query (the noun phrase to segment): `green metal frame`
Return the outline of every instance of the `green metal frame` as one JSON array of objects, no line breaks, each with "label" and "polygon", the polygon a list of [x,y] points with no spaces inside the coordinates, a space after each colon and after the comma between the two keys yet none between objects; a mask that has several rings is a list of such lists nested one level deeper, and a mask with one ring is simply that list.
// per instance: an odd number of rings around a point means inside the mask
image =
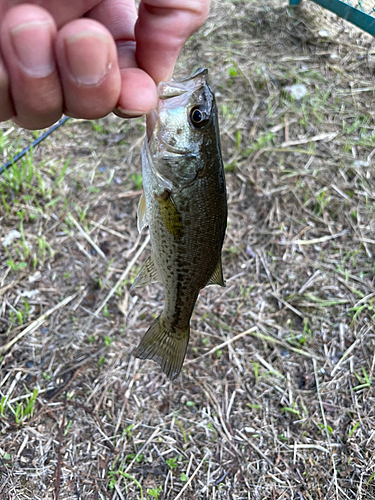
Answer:
[{"label": "green metal frame", "polygon": [[[340,0],[312,0],[316,3],[329,10],[333,12],[342,18],[352,23],[373,36],[375,36],[375,17],[372,16]],[[290,6],[297,5],[302,1],[300,0],[290,0]]]}]

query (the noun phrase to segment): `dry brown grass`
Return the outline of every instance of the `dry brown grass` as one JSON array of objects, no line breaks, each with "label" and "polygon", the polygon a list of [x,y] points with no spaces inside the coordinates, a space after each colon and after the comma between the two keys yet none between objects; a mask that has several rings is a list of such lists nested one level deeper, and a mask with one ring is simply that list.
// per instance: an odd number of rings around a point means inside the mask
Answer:
[{"label": "dry brown grass", "polygon": [[[137,235],[136,222],[143,120],[123,121],[111,116],[94,124],[72,121],[41,146],[25,167],[21,187],[11,178],[1,178],[0,237],[16,229],[25,235],[6,248],[0,246],[0,348],[1,352],[0,411],[0,498],[6,500],[69,499],[146,499],[159,488],[159,499],[369,499],[375,497],[375,402],[374,261],[375,245],[374,92],[372,39],[308,2],[293,13],[282,2],[231,1],[214,3],[209,21],[188,45],[180,61],[179,72],[184,75],[198,66],[208,66],[221,113],[222,146],[226,165],[230,216],[223,257],[227,288],[210,287],[202,291],[192,321],[192,336],[184,368],[178,380],[171,384],[154,363],[136,361],[131,352],[164,302],[162,288],[155,285],[129,293],[130,283],[148,252],[133,261],[147,235]],[[0,143],[3,162],[31,139],[32,134],[1,125]],[[308,91],[302,101],[291,98],[290,86],[303,83]],[[38,391],[32,414],[25,409],[35,387]],[[58,179],[68,155],[71,159],[63,178]],[[25,179],[25,171],[34,172],[34,178]]]}]

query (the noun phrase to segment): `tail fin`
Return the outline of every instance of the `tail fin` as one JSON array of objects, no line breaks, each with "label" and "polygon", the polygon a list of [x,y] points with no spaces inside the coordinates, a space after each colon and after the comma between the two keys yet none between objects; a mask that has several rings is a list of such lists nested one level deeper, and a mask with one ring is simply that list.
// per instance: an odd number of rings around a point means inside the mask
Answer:
[{"label": "tail fin", "polygon": [[190,327],[188,326],[186,330],[169,331],[166,327],[165,320],[162,313],[153,323],[142,339],[135,353],[136,357],[143,359],[150,359],[158,363],[161,367],[164,373],[172,380],[178,376],[181,370],[185,356],[190,334]]}]

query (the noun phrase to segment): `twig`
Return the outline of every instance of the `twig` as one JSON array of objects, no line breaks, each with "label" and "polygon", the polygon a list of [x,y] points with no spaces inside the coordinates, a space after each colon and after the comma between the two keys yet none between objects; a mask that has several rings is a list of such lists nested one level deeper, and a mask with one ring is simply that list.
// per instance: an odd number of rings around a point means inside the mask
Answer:
[{"label": "twig", "polygon": [[[92,475],[88,473],[82,472],[84,471],[79,471],[79,474],[84,476],[94,481],[105,482],[107,481],[107,478],[101,478],[97,476]],[[63,467],[66,468],[75,474],[77,474],[77,470],[66,463],[62,463]]]},{"label": "twig", "polygon": [[321,275],[321,271],[319,270],[317,270],[306,282],[298,291],[298,294],[301,295],[312,283],[315,279]]},{"label": "twig", "polygon": [[71,214],[68,219],[72,222],[79,232],[88,242],[101,257],[107,262],[107,258],[104,253],[99,247],[92,239],[83,229],[74,218]]},{"label": "twig", "polygon": [[258,446],[245,436],[241,431],[237,431],[237,432],[241,437],[244,441],[245,441],[262,457],[271,467],[276,469],[276,468],[273,462],[260,450]]},{"label": "twig", "polygon": [[0,347],[0,353],[3,353],[7,351],[16,343],[22,338],[29,333],[33,332],[35,330],[43,324],[47,318],[59,309],[66,306],[69,303],[79,294],[83,287],[79,291],[72,295],[66,298],[58,304],[49,310],[32,323],[13,339],[5,345]]},{"label": "twig", "polygon": [[50,403],[57,399],[71,384],[79,374],[82,370],[84,368],[80,367],[82,368],[78,368],[73,375],[69,380],[67,383],[63,384],[61,388],[50,398],[49,399],[49,403]]},{"label": "twig", "polygon": [[123,496],[121,491],[117,483],[115,483],[114,486],[116,490],[117,495],[119,496],[120,500],[126,500],[124,496]]},{"label": "twig", "polygon": [[273,373],[278,377],[284,380],[285,378],[285,376],[283,375],[278,371],[269,363],[261,356],[260,356],[256,351],[255,356],[264,367],[271,373]]},{"label": "twig", "polygon": [[356,238],[353,240],[357,241],[370,244],[375,245],[375,240],[373,239],[371,239],[363,237],[364,238]]},{"label": "twig", "polygon": [[[68,382],[61,387],[56,394],[53,395],[49,400],[49,404],[59,397],[64,390],[66,390],[68,387],[75,379],[82,370],[82,368],[80,368],[76,370],[76,371]],[[28,422],[29,424],[35,421],[44,413],[48,412],[48,405],[46,404],[39,410],[37,414],[32,417]],[[66,407],[67,404],[71,404],[72,402],[68,400],[67,402],[66,400],[64,406]],[[55,411],[55,409],[51,409],[51,411]]]},{"label": "twig", "polygon": [[111,234],[119,238],[123,239],[127,241],[130,239],[119,232],[107,227],[100,223],[93,220],[92,220],[89,222],[95,226],[95,228],[99,228],[105,231],[106,232]]},{"label": "twig", "polygon": [[362,339],[363,338],[359,338],[355,340],[351,345],[344,353],[338,362],[333,369],[331,373],[331,377],[335,377],[334,376],[336,372],[344,361],[354,349]]},{"label": "twig", "polygon": [[317,393],[325,430],[327,439],[329,446],[334,474],[334,479],[336,491],[336,499],[339,500],[338,487],[337,476],[337,472],[330,438],[325,414],[322,400],[321,395],[319,381],[317,371],[317,365],[316,360],[317,359],[313,358],[313,363],[314,371],[316,386]]},{"label": "twig", "polygon": [[178,495],[176,496],[174,500],[178,500],[182,495],[184,491],[185,491],[192,481],[204,463],[209,453],[209,451],[207,451],[204,456],[200,463],[194,472],[188,480],[184,486],[180,491]]},{"label": "twig", "polygon": [[[224,421],[223,415],[218,401],[217,400],[214,393],[211,391],[207,384],[203,383],[202,389],[206,394],[211,401],[214,406],[215,407],[218,414],[221,425],[227,438],[230,445],[233,439],[233,438],[228,429]],[[233,446],[232,446],[235,450],[236,451],[237,451]]]},{"label": "twig", "polygon": [[[121,193],[117,194],[116,197],[119,198],[125,198],[134,197],[138,196],[143,193],[143,190],[139,190],[137,191],[128,191]],[[143,141],[143,138],[142,139]]]},{"label": "twig", "polygon": [[299,444],[295,442],[293,446],[290,446],[286,448],[288,450],[286,451],[295,452],[296,449],[314,449],[325,452],[325,453],[329,453],[329,450],[328,450],[322,446],[317,444]]},{"label": "twig", "polygon": [[139,456],[148,445],[160,431],[160,429],[158,426],[155,431],[152,434],[147,440],[144,444],[138,451],[137,453],[131,461],[124,472],[127,474]]},{"label": "twig", "polygon": [[184,367],[185,366],[189,364],[194,363],[200,359],[209,355],[216,352],[217,350],[230,344],[241,338],[258,330],[259,329],[255,326],[239,334],[232,338],[216,346],[209,351],[203,354],[196,358],[189,360],[184,363]]},{"label": "twig", "polygon": [[61,421],[59,429],[59,440],[58,455],[58,459],[56,467],[55,482],[55,500],[57,500],[59,495],[60,485],[61,474],[62,452],[61,450],[62,446],[63,434],[65,419],[65,410],[62,414]]},{"label": "twig", "polygon": [[318,238],[316,238],[308,240],[304,240],[298,239],[300,240],[284,241],[285,242],[279,241],[278,244],[281,245],[297,245],[295,244],[304,245],[311,245],[325,242],[342,236],[347,233],[347,230],[344,230],[339,233],[333,235],[329,235]]},{"label": "twig", "polygon": [[150,237],[148,234],[143,243],[128,265],[119,279],[112,289],[111,289],[106,297],[101,304],[97,309],[94,314],[98,315],[116,291],[121,284],[125,279],[133,266],[149,242],[150,241]]},{"label": "twig", "polygon": [[326,142],[328,142],[334,139],[339,133],[340,132],[336,132],[332,133],[323,133],[312,137],[294,141],[286,141],[281,144],[281,147],[287,147],[296,145],[307,144],[305,143],[315,142],[323,140]]},{"label": "twig", "polygon": [[[255,450],[272,468],[283,477],[285,476],[285,473],[280,470],[260,449],[258,446],[245,436],[242,432],[237,430],[237,434]],[[273,478],[275,481],[281,484],[285,484],[285,481],[282,480],[275,476],[270,473],[269,473]]]},{"label": "twig", "polygon": [[[9,289],[10,289],[25,278],[26,274],[26,272],[18,277],[19,278],[15,280],[2,288],[0,288],[0,297]],[[10,270],[10,267],[9,268]]]},{"label": "twig", "polygon": [[[159,427],[156,428],[156,429],[143,445],[138,451],[134,457],[128,465],[125,471],[124,472],[126,475],[134,464],[136,460],[143,451],[154,438],[160,431]],[[121,482],[124,476],[121,474],[117,482],[118,487],[120,486],[120,482]]]},{"label": "twig", "polygon": [[223,343],[216,346],[206,353],[196,358],[189,360],[184,363],[184,367],[189,364],[194,363],[200,359],[214,353],[218,350],[246,335],[250,335],[256,338],[279,345],[298,354],[311,358],[315,358],[321,361],[324,361],[324,359],[319,357],[315,354],[312,354],[301,349],[292,346],[278,339],[263,334],[259,332],[257,327],[255,326],[239,334]]},{"label": "twig", "polygon": [[272,295],[278,300],[285,306],[295,313],[297,315],[303,319],[304,319],[304,315],[291,305],[277,294],[271,291],[270,292],[271,296]]}]

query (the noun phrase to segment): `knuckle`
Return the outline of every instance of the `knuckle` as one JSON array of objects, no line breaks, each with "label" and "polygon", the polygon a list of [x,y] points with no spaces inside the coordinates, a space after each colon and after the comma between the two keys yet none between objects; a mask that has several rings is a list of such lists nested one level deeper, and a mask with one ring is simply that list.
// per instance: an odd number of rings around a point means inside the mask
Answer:
[{"label": "knuckle", "polygon": [[30,97],[25,107],[28,109],[28,113],[37,117],[41,118],[45,116],[49,116],[52,114],[56,114],[62,107],[61,101],[57,101],[56,98],[55,92],[51,92],[50,95],[46,94],[43,95],[43,98],[40,98],[40,96],[36,96]]}]

